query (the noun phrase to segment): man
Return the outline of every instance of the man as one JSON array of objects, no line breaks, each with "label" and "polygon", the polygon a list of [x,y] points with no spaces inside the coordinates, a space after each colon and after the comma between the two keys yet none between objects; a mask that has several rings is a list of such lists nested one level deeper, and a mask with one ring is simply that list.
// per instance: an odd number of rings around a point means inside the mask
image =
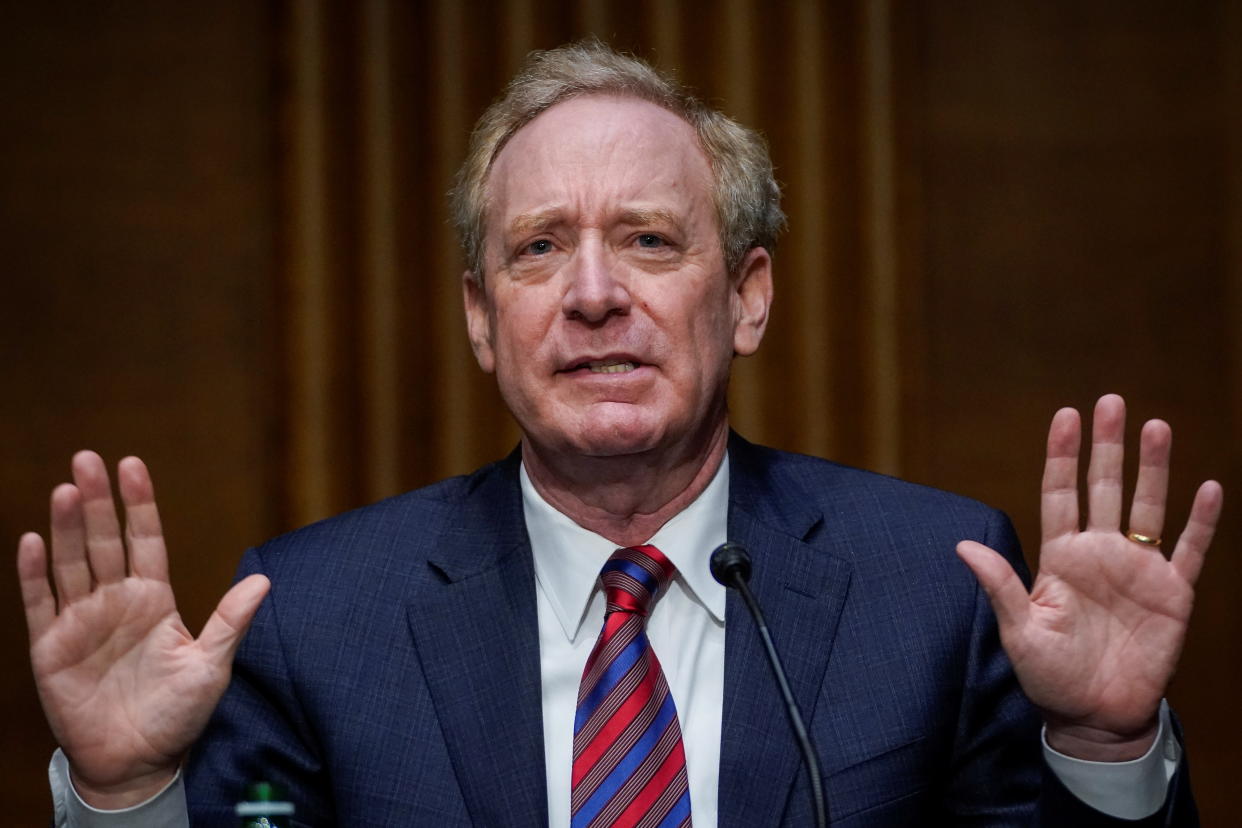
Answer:
[{"label": "man", "polygon": [[1014,569],[1022,559],[1004,516],[962,498],[750,444],[729,432],[725,399],[731,359],[758,349],[772,297],[771,250],[782,221],[770,164],[758,137],[687,96],[644,65],[590,43],[536,55],[479,122],[454,201],[469,265],[463,284],[469,335],[478,361],[496,380],[524,435],[519,452],[477,472],[314,525],[247,553],[235,584],[195,642],[176,616],[150,477],[134,457],[118,466],[128,531],[122,543],[103,461],[88,452],[74,457],[74,482],[52,492],[52,566],[60,607],[51,594],[42,540],[24,535],[18,556],[37,684],[62,753],[53,763],[58,822],[185,824],[227,824],[247,780],[268,779],[287,789],[301,824],[528,825],[810,825],[808,787],[753,626],[707,571],[707,553],[728,538],[751,548],[754,581],[817,747],[832,825],[1113,824],[1117,816],[1155,825],[1195,823],[1175,726],[1160,706],[1185,634],[1194,584],[1220,511],[1220,486],[1204,483],[1170,561],[1161,555],[1170,430],[1157,420],[1143,427],[1137,488],[1126,534],[1121,534],[1123,402],[1105,396],[1095,410],[1086,531],[1078,529],[1078,413],[1059,411],[1049,431],[1040,573],[1029,596]]}]

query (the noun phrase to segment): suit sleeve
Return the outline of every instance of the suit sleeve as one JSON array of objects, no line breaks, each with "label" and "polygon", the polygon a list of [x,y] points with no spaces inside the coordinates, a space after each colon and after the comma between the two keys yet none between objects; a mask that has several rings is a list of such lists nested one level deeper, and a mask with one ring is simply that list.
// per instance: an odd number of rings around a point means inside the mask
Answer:
[{"label": "suit sleeve", "polygon": [[[308,726],[298,698],[298,689],[287,668],[280,621],[280,591],[274,588],[262,605],[235,657],[232,681],[185,767],[186,793],[192,825],[224,825],[236,822],[233,807],[244,798],[246,786],[256,781],[268,781],[280,787],[297,808],[293,826],[322,826],[335,824],[331,792],[312,730]],[[260,551],[252,549],[243,557],[236,579],[265,570]]]}]

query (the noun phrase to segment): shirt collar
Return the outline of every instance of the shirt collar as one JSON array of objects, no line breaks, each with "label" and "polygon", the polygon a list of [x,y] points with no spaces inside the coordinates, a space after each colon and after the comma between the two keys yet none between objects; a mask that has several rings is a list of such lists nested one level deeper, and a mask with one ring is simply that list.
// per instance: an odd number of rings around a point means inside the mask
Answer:
[{"label": "shirt collar", "polygon": [[[600,569],[617,548],[615,543],[578,525],[544,500],[531,482],[523,462],[520,471],[520,481],[526,525],[533,552],[535,574],[568,640],[575,641],[597,585]],[[729,478],[727,456],[705,489],[693,502],[663,525],[647,543],[658,547],[677,567],[677,576],[692,599],[701,606],[719,623],[724,623],[726,590],[711,576],[709,562],[711,551],[726,539]]]}]

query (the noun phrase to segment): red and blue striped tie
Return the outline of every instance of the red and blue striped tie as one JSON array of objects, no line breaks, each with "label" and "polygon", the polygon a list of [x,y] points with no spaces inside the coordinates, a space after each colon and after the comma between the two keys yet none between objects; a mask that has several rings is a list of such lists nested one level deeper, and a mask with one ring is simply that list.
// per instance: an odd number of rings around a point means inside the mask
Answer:
[{"label": "red and blue striped tie", "polygon": [[675,571],[674,565],[653,545],[618,550],[602,568],[601,577],[607,603],[603,630],[587,661],[580,686],[575,719],[571,807],[573,828],[674,828],[691,825],[690,803],[683,743],[675,705],[662,670],[646,636],[646,617],[657,595],[666,588]]}]

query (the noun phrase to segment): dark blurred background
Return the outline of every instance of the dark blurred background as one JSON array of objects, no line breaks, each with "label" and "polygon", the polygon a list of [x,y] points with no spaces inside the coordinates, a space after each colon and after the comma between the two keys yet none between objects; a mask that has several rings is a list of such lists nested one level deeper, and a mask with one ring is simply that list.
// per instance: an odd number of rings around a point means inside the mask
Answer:
[{"label": "dark blurred background", "polygon": [[[1028,0],[556,2],[552,0],[131,3],[5,2],[0,41],[0,311],[0,535],[12,550],[22,530],[46,530],[46,497],[78,447],[145,457],[156,476],[183,614],[196,631],[227,584],[242,548],[299,524],[469,468],[507,452],[517,436],[488,379],[474,368],[461,322],[458,254],[443,200],[474,119],[528,51],[592,34],[660,64],[769,137],[792,221],[777,260],[778,300],[761,355],[739,364],[733,391],[734,423],[748,437],[975,495],[1011,513],[1035,561],[1043,434],[1052,412],[1116,390],[1130,401],[1132,435],[1145,417],[1164,416],[1176,430],[1170,536],[1177,533],[1198,480],[1214,476],[1226,484],[1226,521],[1203,576],[1194,627],[1171,698],[1184,719],[1205,825],[1236,824],[1236,769],[1242,765],[1242,614],[1232,597],[1242,576],[1237,507],[1242,469],[1242,3],[1225,0]],[[44,770],[53,745],[34,697],[15,576],[1,577],[0,795],[11,824],[41,825],[49,812]]]}]

